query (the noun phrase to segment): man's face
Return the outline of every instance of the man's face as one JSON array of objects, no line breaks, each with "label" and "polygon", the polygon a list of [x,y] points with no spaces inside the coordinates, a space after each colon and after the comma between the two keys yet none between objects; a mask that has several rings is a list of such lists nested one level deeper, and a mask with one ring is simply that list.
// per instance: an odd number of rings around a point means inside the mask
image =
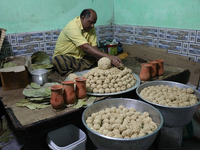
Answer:
[{"label": "man's face", "polygon": [[95,23],[96,23],[97,17],[95,13],[91,12],[91,14],[89,18],[85,18],[84,15],[81,19],[82,25],[84,30],[87,32],[88,32],[93,28]]}]

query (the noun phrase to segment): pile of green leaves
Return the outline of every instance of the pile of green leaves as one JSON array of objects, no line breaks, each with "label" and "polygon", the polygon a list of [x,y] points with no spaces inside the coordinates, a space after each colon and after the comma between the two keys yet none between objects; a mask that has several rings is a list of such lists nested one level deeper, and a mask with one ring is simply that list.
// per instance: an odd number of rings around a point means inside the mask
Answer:
[{"label": "pile of green leaves", "polygon": [[23,95],[25,96],[25,99],[20,100],[16,105],[17,106],[26,107],[30,109],[39,109],[47,107],[50,103],[51,93],[50,87],[51,85],[60,84],[58,83],[47,83],[42,86],[41,86],[36,83],[31,82],[23,91]]}]

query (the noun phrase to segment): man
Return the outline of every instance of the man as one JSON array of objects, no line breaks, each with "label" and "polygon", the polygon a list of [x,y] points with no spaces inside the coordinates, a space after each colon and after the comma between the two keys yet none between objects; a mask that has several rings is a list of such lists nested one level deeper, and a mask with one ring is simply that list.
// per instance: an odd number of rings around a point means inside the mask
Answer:
[{"label": "man", "polygon": [[97,45],[97,40],[96,33],[94,25],[96,23],[97,19],[97,15],[95,11],[91,9],[86,9],[81,12],[80,17],[75,18],[67,24],[61,32],[58,38],[54,52],[53,58],[52,61],[54,65],[60,74],[67,74],[67,75],[73,72],[80,71],[85,70],[83,69],[88,69],[95,66],[97,61],[102,57],[108,57],[111,61],[114,66],[119,67],[121,66],[121,60],[116,56],[110,55],[106,53],[104,53],[98,50]]}]

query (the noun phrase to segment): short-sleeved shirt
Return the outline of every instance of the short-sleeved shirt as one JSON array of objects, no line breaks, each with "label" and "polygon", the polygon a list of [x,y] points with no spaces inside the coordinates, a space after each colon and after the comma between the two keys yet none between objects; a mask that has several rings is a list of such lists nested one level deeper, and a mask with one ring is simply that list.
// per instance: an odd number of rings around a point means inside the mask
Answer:
[{"label": "short-sleeved shirt", "polygon": [[77,17],[75,18],[67,24],[61,32],[57,40],[57,42],[55,48],[53,57],[55,57],[57,55],[63,55],[72,56],[76,58],[77,59],[82,59],[85,54],[83,50],[78,46],[80,46],[86,43],[87,43],[92,46],[97,46],[97,40],[95,28],[94,26],[89,32],[84,31],[81,22],[80,17]]}]

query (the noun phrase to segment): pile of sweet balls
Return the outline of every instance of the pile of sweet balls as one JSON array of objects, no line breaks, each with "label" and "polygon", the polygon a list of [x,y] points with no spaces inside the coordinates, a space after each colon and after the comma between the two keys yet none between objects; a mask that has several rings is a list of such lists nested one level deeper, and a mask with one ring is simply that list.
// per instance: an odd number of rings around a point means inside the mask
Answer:
[{"label": "pile of sweet balls", "polygon": [[122,70],[112,66],[110,59],[106,57],[102,57],[98,62],[98,67],[96,67],[92,69],[83,76],[87,78],[86,84],[87,90],[88,92],[97,93],[111,93],[123,91],[132,87],[135,85],[137,80],[133,74],[131,69],[129,69],[126,67]]}]

